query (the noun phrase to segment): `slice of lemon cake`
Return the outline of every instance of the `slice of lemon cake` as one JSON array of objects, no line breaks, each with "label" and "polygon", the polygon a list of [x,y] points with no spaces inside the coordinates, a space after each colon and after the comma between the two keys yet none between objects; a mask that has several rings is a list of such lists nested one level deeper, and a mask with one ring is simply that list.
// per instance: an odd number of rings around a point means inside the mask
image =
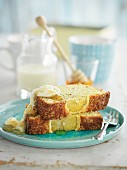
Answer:
[{"label": "slice of lemon cake", "polygon": [[101,128],[102,126],[103,119],[100,113],[98,112],[86,112],[88,113],[80,114],[70,115],[66,117],[61,119],[47,120],[42,119],[40,115],[34,116],[29,115],[29,116],[26,117],[26,133],[29,134],[39,134],[52,133],[58,131],[64,130],[65,131],[69,131],[76,130],[74,131],[85,130],[96,130]]},{"label": "slice of lemon cake", "polygon": [[46,120],[55,119],[59,119],[65,117],[70,114],[81,113],[93,111],[97,111],[103,109],[107,106],[110,96],[110,92],[105,92],[104,90],[95,88],[94,87],[80,84],[76,85],[69,85],[56,87],[54,86],[43,86],[33,92],[33,96],[31,99],[30,105],[31,103],[37,109],[37,113],[41,116],[41,118]]}]

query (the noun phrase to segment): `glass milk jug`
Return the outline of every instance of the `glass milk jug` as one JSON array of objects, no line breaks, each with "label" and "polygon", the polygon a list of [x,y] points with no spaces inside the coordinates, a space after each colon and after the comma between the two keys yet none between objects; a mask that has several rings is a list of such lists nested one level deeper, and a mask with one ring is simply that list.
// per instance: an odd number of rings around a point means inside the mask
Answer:
[{"label": "glass milk jug", "polygon": [[46,36],[41,36],[41,37],[25,35],[23,42],[23,47],[21,55],[18,57],[17,62],[17,92],[20,96],[21,98],[25,98],[29,97],[30,92],[34,89],[46,84],[51,85],[56,85],[57,83],[57,58],[52,52],[52,48],[53,42],[52,38],[44,37]]}]

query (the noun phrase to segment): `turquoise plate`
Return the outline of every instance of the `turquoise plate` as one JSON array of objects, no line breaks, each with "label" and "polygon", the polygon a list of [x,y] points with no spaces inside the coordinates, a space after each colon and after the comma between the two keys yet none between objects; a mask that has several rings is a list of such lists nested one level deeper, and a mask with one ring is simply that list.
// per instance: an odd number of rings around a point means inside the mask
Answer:
[{"label": "turquoise plate", "polygon": [[29,146],[47,148],[76,148],[89,146],[94,145],[107,141],[116,136],[121,129],[124,123],[124,116],[118,111],[117,110],[110,107],[106,107],[101,113],[103,116],[103,118],[106,114],[106,112],[115,111],[117,111],[119,115],[119,121],[117,126],[110,126],[108,127],[106,135],[105,135],[103,140],[96,140],[91,138],[99,132],[99,130],[78,131],[73,131],[65,132],[65,134],[61,135],[55,133],[51,134],[39,135],[29,135],[25,134],[23,135],[19,135],[7,132],[1,129],[5,121],[10,117],[15,117],[19,119],[22,117],[23,112],[25,108],[26,103],[29,103],[29,99],[24,99],[26,100],[20,100],[12,101],[6,104],[0,106],[0,135],[5,138],[16,143]]}]

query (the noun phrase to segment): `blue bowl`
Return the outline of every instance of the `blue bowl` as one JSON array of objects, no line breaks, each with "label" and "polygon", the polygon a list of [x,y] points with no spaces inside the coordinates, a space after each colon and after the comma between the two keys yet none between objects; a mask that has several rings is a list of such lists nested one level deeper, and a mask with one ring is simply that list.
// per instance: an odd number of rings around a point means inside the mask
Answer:
[{"label": "blue bowl", "polygon": [[95,59],[99,60],[99,64],[95,81],[95,83],[98,83],[105,82],[108,78],[110,74],[112,66],[114,55],[114,40],[108,39],[103,38],[95,36],[73,36],[69,38],[70,47],[71,57],[72,60],[75,59],[79,62],[79,61],[82,62],[85,58],[86,62],[88,60]]}]

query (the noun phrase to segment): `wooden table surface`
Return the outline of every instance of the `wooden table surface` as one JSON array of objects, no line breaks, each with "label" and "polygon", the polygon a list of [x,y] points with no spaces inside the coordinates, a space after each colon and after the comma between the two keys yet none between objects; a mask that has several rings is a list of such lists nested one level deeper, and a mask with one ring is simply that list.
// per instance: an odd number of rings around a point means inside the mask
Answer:
[{"label": "wooden table surface", "polygon": [[[61,169],[74,170],[82,169],[93,170],[93,169],[98,170],[127,169],[127,125],[126,122],[124,126],[118,135],[112,139],[104,143],[93,146],[81,148],[73,149],[47,149],[31,147],[20,145],[7,140],[0,136],[0,169],[3,170],[9,169],[10,170],[18,170],[22,169],[26,170],[33,169],[38,170],[42,169],[51,170]],[[122,40],[117,43],[114,63],[110,78],[109,78],[108,82],[98,85],[98,86],[110,91],[111,93],[111,97],[108,105],[117,109],[125,115],[125,120],[127,117],[127,51],[126,46],[127,42]],[[0,67],[0,104],[2,104],[17,98],[16,93],[16,88],[15,73],[5,70]]]}]

